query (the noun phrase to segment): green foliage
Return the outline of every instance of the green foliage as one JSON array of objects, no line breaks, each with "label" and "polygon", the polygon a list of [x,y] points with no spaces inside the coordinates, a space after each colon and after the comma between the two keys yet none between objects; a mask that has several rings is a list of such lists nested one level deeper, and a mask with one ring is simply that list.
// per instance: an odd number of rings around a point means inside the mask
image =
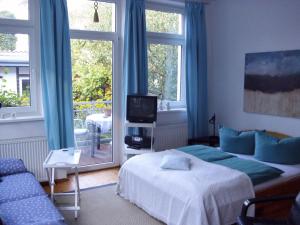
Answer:
[{"label": "green foliage", "polygon": [[0,89],[0,102],[2,103],[2,107],[15,107],[24,106],[28,106],[30,102],[30,91],[28,90],[24,91],[22,96],[20,96],[14,92],[10,90],[6,90],[6,80],[4,79],[2,79],[2,83]]},{"label": "green foliage", "polygon": [[73,98],[75,102],[90,101],[104,101],[111,100],[112,74],[112,43],[108,41],[101,41],[79,40],[72,40],[72,58],[73,80]]},{"label": "green foliage", "polygon": [[[12,51],[16,49],[16,45],[17,39],[14,34],[8,34],[0,33],[0,50],[11,51]],[[15,18],[13,14],[7,11],[0,11],[0,17],[5,18]]]}]

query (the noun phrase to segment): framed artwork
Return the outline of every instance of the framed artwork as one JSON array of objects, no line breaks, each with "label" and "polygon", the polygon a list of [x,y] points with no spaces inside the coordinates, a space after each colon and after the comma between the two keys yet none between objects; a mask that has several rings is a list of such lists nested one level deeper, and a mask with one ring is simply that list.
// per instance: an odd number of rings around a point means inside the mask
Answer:
[{"label": "framed artwork", "polygon": [[244,94],[244,111],[246,112],[264,114],[280,116],[300,118],[300,50],[292,50],[290,51],[269,52],[259,53],[248,53],[245,57],[245,71]]}]

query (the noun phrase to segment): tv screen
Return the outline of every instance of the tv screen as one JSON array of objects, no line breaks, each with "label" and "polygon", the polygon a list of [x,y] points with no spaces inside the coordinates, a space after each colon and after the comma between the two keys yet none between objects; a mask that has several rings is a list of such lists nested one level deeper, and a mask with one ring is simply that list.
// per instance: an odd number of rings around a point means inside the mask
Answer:
[{"label": "tv screen", "polygon": [[127,111],[126,118],[129,122],[146,123],[151,123],[157,120],[157,96],[144,96],[132,95],[128,95],[127,98]]}]

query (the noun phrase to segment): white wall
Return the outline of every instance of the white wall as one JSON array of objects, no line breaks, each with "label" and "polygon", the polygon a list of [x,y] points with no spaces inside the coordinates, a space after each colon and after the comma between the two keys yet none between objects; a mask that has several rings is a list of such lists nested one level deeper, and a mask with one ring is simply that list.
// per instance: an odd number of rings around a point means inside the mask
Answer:
[{"label": "white wall", "polygon": [[12,139],[17,138],[23,138],[38,137],[42,137],[46,136],[45,131],[44,121],[41,119],[33,119],[35,120],[21,121],[23,120],[16,122],[7,122],[4,120],[0,121],[0,140]]},{"label": "white wall", "polygon": [[264,129],[280,132],[295,136],[300,136],[300,119],[288,118],[247,113],[243,112],[243,97],[244,75],[245,53],[271,51],[300,49],[300,0],[217,0],[207,6],[208,51],[209,67],[209,109],[210,113],[216,112],[218,123],[227,126],[239,129],[247,129],[251,128]]}]

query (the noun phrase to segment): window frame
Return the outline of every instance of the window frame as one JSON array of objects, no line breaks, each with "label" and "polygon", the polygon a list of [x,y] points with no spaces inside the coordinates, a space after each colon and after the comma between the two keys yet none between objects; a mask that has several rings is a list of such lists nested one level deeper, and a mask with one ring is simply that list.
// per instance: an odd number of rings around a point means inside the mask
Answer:
[{"label": "window frame", "polygon": [[40,22],[39,19],[39,0],[28,0],[28,20],[14,19],[8,19],[0,18],[0,33],[8,33],[23,34],[27,34],[29,39],[29,60],[30,82],[30,106],[4,107],[0,108],[0,115],[5,114],[10,114],[12,119],[12,115],[16,114],[17,118],[20,117],[38,117],[42,116],[40,92],[40,79],[38,71],[40,70],[40,62],[39,58],[40,54],[39,27]]},{"label": "window frame", "polygon": [[186,82],[184,64],[185,66],[185,47],[186,49],[185,42],[185,20],[184,7],[177,6],[168,4],[164,4],[153,2],[148,1],[146,4],[146,10],[150,10],[168,13],[174,13],[181,14],[181,34],[171,33],[158,32],[146,31],[147,41],[147,51],[148,49],[148,45],[154,44],[171,45],[176,45],[181,46],[181,63],[178,65],[180,74],[180,86],[176,88],[180,88],[180,101],[172,101],[164,100],[170,103],[170,109],[186,108]]}]

